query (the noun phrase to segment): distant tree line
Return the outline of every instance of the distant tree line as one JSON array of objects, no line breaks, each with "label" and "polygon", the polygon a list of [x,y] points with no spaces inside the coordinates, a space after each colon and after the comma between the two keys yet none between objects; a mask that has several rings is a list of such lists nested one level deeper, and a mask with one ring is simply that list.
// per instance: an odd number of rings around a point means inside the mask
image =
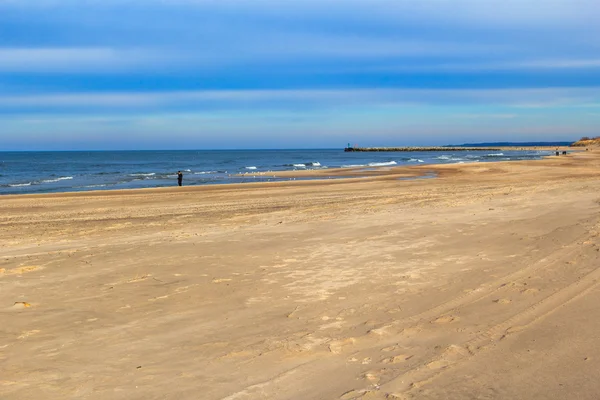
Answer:
[{"label": "distant tree line", "polygon": [[599,140],[600,138],[600,136],[597,136],[592,138],[585,136],[581,138],[580,141],[586,141],[595,140]]},{"label": "distant tree line", "polygon": [[593,137],[584,136],[579,140],[570,145],[574,147],[595,146],[600,145],[600,136]]}]

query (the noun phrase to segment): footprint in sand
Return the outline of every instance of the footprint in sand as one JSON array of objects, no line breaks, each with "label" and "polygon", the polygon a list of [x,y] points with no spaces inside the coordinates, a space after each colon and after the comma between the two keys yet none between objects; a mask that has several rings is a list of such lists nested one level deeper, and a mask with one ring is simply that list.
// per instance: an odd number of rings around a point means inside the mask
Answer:
[{"label": "footprint in sand", "polygon": [[526,329],[525,328],[524,326],[512,326],[505,330],[505,336],[508,335],[520,332]]},{"label": "footprint in sand", "polygon": [[162,296],[158,296],[147,300],[150,301],[155,301],[165,299],[170,297],[170,295],[164,295]]},{"label": "footprint in sand", "polygon": [[356,343],[356,339],[351,337],[349,338],[334,341],[330,343],[329,344],[329,349],[331,353],[336,354],[340,354],[346,347],[354,345]]},{"label": "footprint in sand", "polygon": [[212,283],[218,284],[219,283],[227,282],[232,281],[232,279],[224,278],[216,278],[212,280]]},{"label": "footprint in sand", "polygon": [[0,274],[11,275],[20,275],[22,274],[31,272],[42,269],[42,267],[38,266],[21,266],[23,267],[19,267],[8,270],[4,269],[5,268],[0,269]]},{"label": "footprint in sand", "polygon": [[469,350],[460,346],[455,345],[451,345],[447,347],[437,360],[435,360],[427,364],[427,367],[433,370],[441,369],[453,364],[468,354]]},{"label": "footprint in sand", "polygon": [[195,283],[194,285],[190,285],[179,287],[175,289],[175,293],[182,293],[186,292],[192,287],[197,286]]},{"label": "footprint in sand", "polygon": [[493,337],[494,340],[499,341],[506,339],[508,337],[513,334],[518,333],[526,329],[524,326],[514,326],[508,328],[503,332],[505,333],[498,334]]},{"label": "footprint in sand", "polygon": [[437,360],[427,364],[427,367],[430,369],[434,370],[441,369],[446,367],[451,364],[446,360]]},{"label": "footprint in sand", "polygon": [[367,371],[363,376],[363,378],[369,381],[370,383],[375,384],[380,383],[378,382],[382,379],[380,377],[381,371]]},{"label": "footprint in sand", "polygon": [[319,330],[336,329],[341,329],[344,323],[344,321],[335,321],[330,323],[322,325],[319,328]]},{"label": "footprint in sand", "polygon": [[529,289],[524,289],[519,292],[522,294],[529,295],[533,295],[538,293],[539,291],[539,289],[533,288],[527,288]]},{"label": "footprint in sand", "polygon": [[387,393],[385,397],[386,399],[387,400],[406,400],[409,398],[399,393]]},{"label": "footprint in sand", "polygon": [[30,303],[26,302],[15,302],[13,306],[11,308],[16,310],[21,309],[30,308],[32,305]]},{"label": "footprint in sand", "polygon": [[413,357],[413,355],[401,354],[399,355],[394,356],[392,357],[386,358],[381,362],[388,364],[396,364],[405,362],[409,360]]},{"label": "footprint in sand", "polygon": [[507,299],[503,298],[501,299],[497,299],[493,300],[494,303],[501,304],[508,304],[512,302],[510,299]]},{"label": "footprint in sand", "polygon": [[342,400],[348,400],[359,399],[363,397],[368,393],[369,393],[369,390],[364,389],[360,389],[358,390],[354,389],[344,393],[339,399]]},{"label": "footprint in sand", "polygon": [[138,276],[135,277],[129,280],[125,281],[125,283],[134,283],[146,280],[147,279],[153,275],[147,274],[146,275]]},{"label": "footprint in sand", "polygon": [[24,331],[19,337],[18,335],[18,339],[24,339],[29,337],[35,335],[41,331],[39,330],[33,330],[29,331]]},{"label": "footprint in sand", "polygon": [[381,336],[386,335],[390,333],[389,331],[392,327],[391,325],[387,325],[379,328],[372,329],[368,331],[368,334],[372,335]]},{"label": "footprint in sand", "polygon": [[459,318],[451,315],[445,315],[447,316],[442,316],[438,318],[431,322],[438,324],[445,324],[454,322],[459,320]]}]

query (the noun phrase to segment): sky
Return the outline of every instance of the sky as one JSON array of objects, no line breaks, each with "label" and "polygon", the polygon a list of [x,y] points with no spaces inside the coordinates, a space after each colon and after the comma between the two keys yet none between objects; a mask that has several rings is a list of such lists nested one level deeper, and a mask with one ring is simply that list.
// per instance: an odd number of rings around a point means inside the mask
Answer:
[{"label": "sky", "polygon": [[361,146],[392,146],[435,145],[501,141],[566,141],[600,134],[600,4],[595,0],[119,0],[0,0],[0,150],[80,150],[302,148],[341,148],[349,143]]}]

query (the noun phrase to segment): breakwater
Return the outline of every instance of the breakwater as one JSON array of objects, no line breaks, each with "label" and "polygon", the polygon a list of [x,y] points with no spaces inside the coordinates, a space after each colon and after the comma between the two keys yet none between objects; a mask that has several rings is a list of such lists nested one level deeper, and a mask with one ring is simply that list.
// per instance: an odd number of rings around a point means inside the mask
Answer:
[{"label": "breakwater", "polygon": [[413,152],[436,151],[498,151],[502,150],[501,148],[487,147],[347,147],[343,150],[346,152]]}]

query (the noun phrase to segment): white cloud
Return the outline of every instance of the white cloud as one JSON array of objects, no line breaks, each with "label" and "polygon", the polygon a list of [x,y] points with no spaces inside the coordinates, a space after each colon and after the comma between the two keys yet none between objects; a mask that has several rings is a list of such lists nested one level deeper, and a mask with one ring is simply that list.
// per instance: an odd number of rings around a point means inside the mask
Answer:
[{"label": "white cloud", "polygon": [[600,68],[600,58],[591,58],[589,59],[534,59],[490,62],[482,62],[478,61],[457,63],[437,62],[433,61],[428,63],[415,63],[408,65],[397,62],[382,66],[379,65],[369,66],[345,67],[340,70],[346,72],[393,72],[398,73],[407,72],[411,73],[418,72],[439,72],[437,73],[467,72],[522,71],[529,72],[533,70],[546,70],[591,69]]},{"label": "white cloud", "polygon": [[517,117],[517,114],[508,114],[486,113],[466,113],[464,114],[454,114],[453,117],[464,119],[512,119]]},{"label": "white cloud", "polygon": [[420,104],[439,105],[460,104],[484,104],[501,105],[524,108],[536,108],[570,106],[590,108],[600,105],[600,87],[561,87],[557,88],[525,89],[342,89],[320,90],[316,89],[290,90],[227,90],[144,92],[78,93],[68,94],[20,95],[0,95],[0,109],[39,108],[107,108],[182,107],[210,105],[212,107],[235,107],[242,104],[245,109],[249,106],[266,107],[288,103],[293,104],[351,105],[376,104]]},{"label": "white cloud", "polygon": [[[153,71],[168,68],[179,71],[192,70],[209,72],[225,66],[269,63],[275,61],[310,60],[337,61],[333,71],[342,72],[455,72],[550,69],[573,69],[600,68],[600,58],[521,59],[516,57],[509,61],[482,62],[477,60],[468,62],[442,62],[433,60],[416,62],[390,61],[390,58],[399,57],[404,60],[416,57],[472,56],[487,55],[492,49],[496,52],[507,51],[507,47],[452,42],[413,40],[369,39],[352,36],[315,36],[284,35],[267,46],[256,44],[262,41],[247,38],[232,46],[224,53],[205,47],[181,49],[139,48],[135,49],[102,47],[56,48],[0,48],[0,72],[42,72],[65,73],[120,72]],[[371,61],[368,65],[343,65],[344,60]]]},{"label": "white cloud", "polygon": [[84,70],[88,71],[129,68],[152,60],[153,54],[135,49],[118,49],[102,47],[51,47],[47,48],[41,47],[24,48],[20,47],[0,47],[0,72],[13,71],[23,72],[42,71],[53,71],[72,72]]},{"label": "white cloud", "polygon": [[[205,70],[234,65],[266,64],[276,61],[291,62],[304,61],[343,60],[347,59],[360,60],[395,57],[408,57],[482,54],[490,51],[491,46],[442,41],[410,40],[399,40],[391,38],[366,38],[355,35],[326,35],[282,33],[273,38],[266,39],[264,34],[249,34],[229,42],[225,40],[201,43],[195,46],[155,48],[83,47],[36,47],[32,48],[16,47],[0,47],[0,72],[98,72],[147,71],[160,70],[166,66],[176,70]],[[497,52],[503,49],[496,47]]]},{"label": "white cloud", "polygon": [[471,18],[479,20],[504,20],[509,16],[515,19],[547,21],[552,20],[562,20],[581,17],[597,10],[597,2],[593,0],[544,0],[542,4],[537,0],[427,0],[423,1],[405,0],[240,0],[121,0],[27,0],[0,0],[0,5],[23,8],[49,7],[56,6],[109,7],[136,6],[201,7],[207,9],[227,9],[234,7],[247,11],[252,10],[275,14],[289,12],[317,12],[347,10],[368,10],[372,13],[391,15],[409,12],[416,14],[442,15],[446,18]]},{"label": "white cloud", "polygon": [[338,35],[324,34],[295,34],[283,33],[265,43],[260,37],[242,39],[230,49],[231,53],[255,57],[266,56],[270,58],[277,57],[283,58],[288,56],[312,58],[316,56],[326,59],[342,57],[357,58],[361,59],[377,57],[399,57],[465,55],[483,54],[488,53],[493,49],[499,51],[507,49],[501,46],[466,43],[462,43],[454,41],[413,39],[404,39],[396,37],[366,37],[355,34]]}]

